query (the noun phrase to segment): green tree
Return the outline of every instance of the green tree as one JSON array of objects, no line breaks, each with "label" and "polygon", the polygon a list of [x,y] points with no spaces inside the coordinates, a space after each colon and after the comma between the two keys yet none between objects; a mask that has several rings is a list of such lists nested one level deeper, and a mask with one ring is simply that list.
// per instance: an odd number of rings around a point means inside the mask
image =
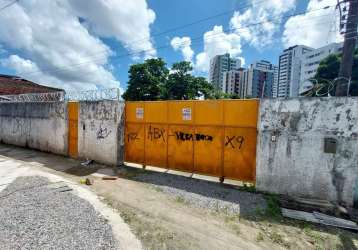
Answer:
[{"label": "green tree", "polygon": [[204,77],[197,77],[190,74],[193,68],[190,62],[183,61],[173,64],[171,72],[168,69],[165,62],[160,58],[158,59],[149,59],[142,63],[132,65],[129,70],[129,76],[128,87],[122,96],[126,100],[135,101],[144,100],[142,101],[157,100],[186,100],[203,98],[208,99],[237,98],[239,96],[226,94],[219,90],[216,90],[213,85],[208,82]]},{"label": "green tree", "polygon": [[[339,70],[342,54],[331,54],[320,62],[317,72],[314,78],[318,83],[314,85],[313,89],[306,94],[309,96],[315,96],[323,94],[327,95],[328,93],[333,96],[335,92],[334,86],[330,86],[329,82],[333,81],[334,79],[338,77]],[[349,94],[352,96],[358,96],[358,49],[356,49],[354,53],[354,59],[352,76]]]},{"label": "green tree", "polygon": [[164,87],[163,95],[163,99],[182,100],[197,99],[202,96],[206,99],[211,98],[213,94],[214,89],[212,84],[208,83],[204,77],[196,77],[191,75],[190,73],[193,69],[190,62],[183,61],[183,62],[174,63],[172,67],[172,71],[169,75],[168,79]]},{"label": "green tree", "polygon": [[193,78],[190,73],[192,69],[190,62],[186,62],[184,61],[182,62],[174,63],[172,67],[172,71],[169,75],[168,79],[164,86],[164,88],[163,95],[164,99],[168,99],[179,100],[183,99],[185,100],[190,99],[191,96],[189,92],[190,92],[190,85]]},{"label": "green tree", "polygon": [[163,86],[167,79],[169,71],[166,66],[166,63],[160,58],[156,59],[147,59],[144,63],[131,65],[129,72],[129,78],[128,85],[127,89],[122,96],[126,100],[138,101],[141,100],[145,101],[152,100],[157,100],[161,99],[162,91]]}]

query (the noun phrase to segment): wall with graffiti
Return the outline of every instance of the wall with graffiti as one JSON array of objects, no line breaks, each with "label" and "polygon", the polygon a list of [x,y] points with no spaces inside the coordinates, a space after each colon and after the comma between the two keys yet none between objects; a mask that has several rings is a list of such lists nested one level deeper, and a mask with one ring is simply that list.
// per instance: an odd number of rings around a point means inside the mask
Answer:
[{"label": "wall with graffiti", "polygon": [[67,114],[66,107],[66,103],[62,102],[51,102],[47,103],[0,103],[0,143],[3,143],[32,148],[63,155],[67,155],[67,124],[66,120]]},{"label": "wall with graffiti", "polygon": [[122,162],[123,148],[123,118],[124,103],[117,101],[80,101],[79,106],[78,135],[78,157],[84,159],[91,159],[105,164],[116,165]]},{"label": "wall with graffiti", "polygon": [[125,150],[125,161],[196,173],[220,177],[221,179],[228,178],[251,182],[255,182],[256,146],[257,120],[259,100],[208,100],[204,101],[168,101],[146,102],[126,102]]}]

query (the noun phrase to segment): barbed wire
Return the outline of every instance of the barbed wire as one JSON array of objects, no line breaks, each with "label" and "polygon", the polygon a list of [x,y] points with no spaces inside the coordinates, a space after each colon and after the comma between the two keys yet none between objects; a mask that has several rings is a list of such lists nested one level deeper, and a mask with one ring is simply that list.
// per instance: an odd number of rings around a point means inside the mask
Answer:
[{"label": "barbed wire", "polygon": [[331,96],[331,91],[333,91],[336,87],[338,83],[343,86],[347,86],[347,96],[349,96],[351,81],[350,79],[343,77],[338,77],[332,80],[323,79],[319,79],[320,81],[319,83],[318,80],[314,78],[307,80],[312,83],[312,87],[311,88],[306,90],[303,94],[301,95],[305,97],[312,96],[322,97],[325,96]]},{"label": "barbed wire", "polygon": [[83,91],[71,91],[67,92],[63,91],[43,93],[32,93],[13,95],[0,95],[0,102],[50,102],[73,101],[89,101],[112,100],[120,100],[120,92],[119,88],[112,88],[108,89],[91,90]]},{"label": "barbed wire", "polygon": [[110,100],[120,100],[120,90],[117,88],[112,88],[108,89],[91,90],[85,91],[74,91],[66,92],[65,99],[65,101],[89,101]]},{"label": "barbed wire", "polygon": [[32,93],[13,95],[0,95],[0,102],[54,102],[63,101],[64,99],[65,92],[64,91],[60,91],[58,92],[38,93]]}]

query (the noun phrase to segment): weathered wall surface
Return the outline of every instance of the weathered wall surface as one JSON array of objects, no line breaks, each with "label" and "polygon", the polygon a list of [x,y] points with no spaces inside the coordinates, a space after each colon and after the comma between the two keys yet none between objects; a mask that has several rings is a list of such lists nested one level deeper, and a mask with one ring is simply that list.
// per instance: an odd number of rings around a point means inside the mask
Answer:
[{"label": "weathered wall surface", "polygon": [[[258,190],[295,196],[323,199],[350,206],[358,203],[357,199],[358,169],[358,98],[305,98],[285,100],[263,100],[260,105],[260,120],[258,125],[257,166],[257,186]],[[336,141],[336,151],[334,154],[334,144],[325,143],[325,137],[332,141]]]},{"label": "weathered wall surface", "polygon": [[123,135],[124,103],[117,101],[97,101],[93,102],[87,101],[79,103],[78,151],[79,157],[85,159],[91,159],[101,163],[112,165],[116,165],[123,162],[123,150],[124,146]]},{"label": "weathered wall surface", "polygon": [[66,103],[60,102],[55,103],[51,102],[52,103],[0,103],[0,142],[31,148],[63,155],[67,155],[67,140]]}]

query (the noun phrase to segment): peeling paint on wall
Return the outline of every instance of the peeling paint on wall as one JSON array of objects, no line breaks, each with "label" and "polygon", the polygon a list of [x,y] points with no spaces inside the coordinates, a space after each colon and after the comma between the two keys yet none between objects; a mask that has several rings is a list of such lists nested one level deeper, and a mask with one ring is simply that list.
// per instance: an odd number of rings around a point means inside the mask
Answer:
[{"label": "peeling paint on wall", "polygon": [[[358,97],[331,97],[329,98],[298,98],[285,100],[279,99],[265,99],[260,102],[260,117],[257,154],[257,174],[256,183],[258,190],[294,196],[300,196],[308,198],[323,199],[339,204],[352,206],[358,194],[352,190],[357,190],[358,166]],[[336,148],[327,150],[325,143],[329,137],[336,141]]]}]

